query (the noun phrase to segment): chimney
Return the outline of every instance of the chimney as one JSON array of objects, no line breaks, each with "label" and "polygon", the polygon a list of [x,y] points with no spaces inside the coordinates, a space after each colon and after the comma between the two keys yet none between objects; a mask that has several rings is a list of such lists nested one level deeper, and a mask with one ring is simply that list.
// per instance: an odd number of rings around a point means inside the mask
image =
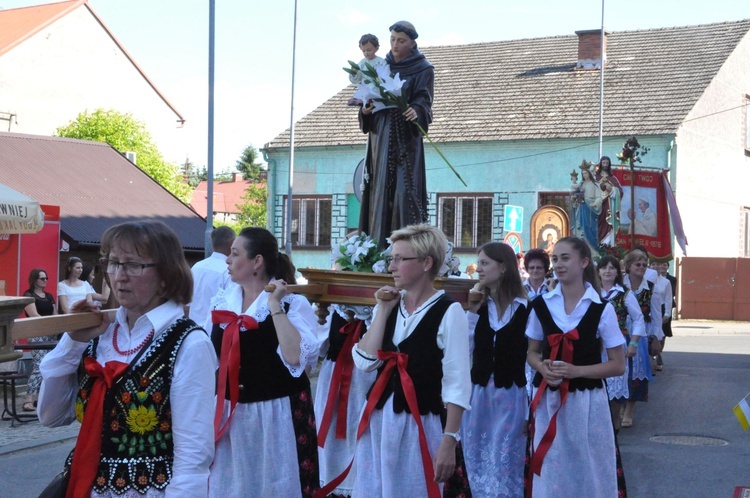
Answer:
[{"label": "chimney", "polygon": [[[600,69],[602,60],[602,48],[601,37],[602,31],[598,29],[596,30],[584,30],[575,32],[578,36],[578,60],[576,65],[576,69]],[[608,32],[604,31],[604,59],[606,62],[606,49]]]},{"label": "chimney", "polygon": [[242,181],[242,173],[236,172],[234,172],[233,175],[233,182],[237,182]]}]

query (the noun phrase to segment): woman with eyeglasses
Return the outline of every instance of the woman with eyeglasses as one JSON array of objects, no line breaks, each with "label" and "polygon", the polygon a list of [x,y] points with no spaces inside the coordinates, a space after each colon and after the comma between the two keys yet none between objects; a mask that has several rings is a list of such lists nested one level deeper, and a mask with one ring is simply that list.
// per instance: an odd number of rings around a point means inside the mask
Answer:
[{"label": "woman with eyeglasses", "polygon": [[[25,307],[25,312],[27,317],[49,316],[57,314],[54,297],[49,293],[44,290],[48,282],[48,277],[45,270],[36,268],[31,271],[28,278],[29,286],[28,290],[24,292],[24,297],[30,297],[34,298],[34,302]],[[27,392],[26,399],[22,407],[23,411],[31,412],[36,410],[36,397],[38,393],[42,379],[39,370],[40,362],[47,352],[44,350],[32,350],[31,354],[33,365],[33,369],[28,381]],[[54,341],[56,336],[42,336],[28,339],[29,343]]]},{"label": "woman with eyeglasses", "polygon": [[[64,464],[69,471],[68,497],[106,496],[207,496],[209,469],[214,454],[213,427],[216,359],[212,344],[206,332],[184,315],[183,306],[191,301],[193,280],[177,235],[164,223],[154,220],[117,224],[105,232],[101,244],[102,268],[109,274],[113,292],[120,304],[112,324],[105,321],[98,327],[67,332],[54,350],[47,355],[41,365],[43,379],[39,402],[39,419],[45,426],[62,426],[79,419],[81,427],[75,447]],[[94,311],[98,309],[94,303],[83,301],[73,311]]]},{"label": "woman with eyeglasses", "polygon": [[[356,451],[357,473],[352,496],[440,496],[439,484],[447,481],[456,471],[456,446],[460,438],[459,429],[463,412],[470,408],[471,389],[468,323],[463,307],[432,286],[445,257],[447,242],[441,229],[424,224],[405,227],[391,234],[392,252],[389,267],[395,284],[383,287],[376,293],[377,302],[372,323],[367,332],[353,350],[354,365],[365,371],[378,371],[377,378],[368,396],[368,405],[363,416],[366,426]],[[440,418],[445,408],[447,416],[443,426]]]},{"label": "woman with eyeglasses", "polygon": [[626,273],[623,280],[625,287],[633,292],[644,317],[646,333],[648,340],[641,340],[636,343],[637,351],[630,364],[629,395],[622,417],[621,428],[630,428],[633,424],[633,415],[636,402],[648,402],[648,384],[652,377],[649,349],[649,342],[656,340],[658,345],[658,341],[663,337],[661,315],[661,305],[657,296],[654,292],[654,284],[645,278],[648,262],[647,255],[640,250],[636,249],[629,252],[626,256],[624,262]]},{"label": "woman with eyeglasses", "polygon": [[83,271],[83,263],[81,259],[77,257],[70,257],[67,263],[66,268],[65,280],[58,282],[57,290],[59,306],[59,310],[61,314],[66,314],[71,312],[71,308],[77,303],[82,300],[92,301],[92,294],[86,284],[86,283],[79,279]]}]

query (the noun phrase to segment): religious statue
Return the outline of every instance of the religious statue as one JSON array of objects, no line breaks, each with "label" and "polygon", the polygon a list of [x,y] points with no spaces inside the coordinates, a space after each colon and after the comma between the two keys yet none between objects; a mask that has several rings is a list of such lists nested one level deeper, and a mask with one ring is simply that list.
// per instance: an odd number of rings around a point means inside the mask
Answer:
[{"label": "religious statue", "polygon": [[[574,235],[585,239],[594,251],[599,247],[598,231],[598,218],[601,211],[603,199],[600,187],[595,181],[591,168],[591,163],[584,160],[580,166],[581,172],[581,182],[572,184],[570,190],[573,197],[571,218]],[[577,175],[571,174],[571,178],[577,179]]]}]

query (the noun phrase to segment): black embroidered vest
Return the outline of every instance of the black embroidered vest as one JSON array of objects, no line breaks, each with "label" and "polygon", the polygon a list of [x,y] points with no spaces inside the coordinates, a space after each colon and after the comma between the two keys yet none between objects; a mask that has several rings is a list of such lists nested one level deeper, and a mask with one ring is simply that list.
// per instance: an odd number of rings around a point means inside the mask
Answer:
[{"label": "black embroidered vest", "polygon": [[[425,415],[429,413],[441,414],[443,407],[441,394],[442,384],[442,361],[443,353],[437,344],[437,332],[444,315],[454,301],[443,294],[427,311],[410,336],[396,346],[393,341],[396,321],[399,317],[400,306],[395,306],[386,322],[382,351],[397,351],[408,355],[407,372],[411,378],[415,388],[420,414]],[[407,405],[397,367],[394,368],[386,388],[377,405],[377,409],[382,409],[391,394],[394,394],[393,407],[395,413],[411,412]],[[384,364],[378,371],[378,379],[384,370]]]},{"label": "black embroidered vest", "polygon": [[637,300],[642,312],[646,323],[651,323],[651,299],[653,292],[654,286],[654,282],[647,281],[648,289],[644,289],[640,294],[636,294]]},{"label": "black embroidered vest", "polygon": [[[181,318],[168,330],[156,338],[136,364],[125,371],[105,394],[103,409],[105,414],[102,428],[100,464],[91,491],[102,494],[110,492],[120,495],[131,489],[143,495],[150,488],[164,490],[172,479],[173,445],[170,392],[176,356],[186,336],[194,331],[206,332],[188,318]],[[85,415],[88,397],[95,380],[87,375],[83,366],[83,358],[90,357],[95,358],[99,338],[95,338],[89,345],[83,356],[78,372],[79,378],[79,391],[75,408],[77,420],[81,421]],[[71,452],[65,465],[68,471],[75,453]]]},{"label": "black embroidered vest", "polygon": [[619,329],[625,334],[628,334],[627,328],[626,324],[627,324],[628,311],[625,304],[625,300],[628,290],[624,292],[619,292],[613,297],[604,298],[613,305],[617,316]]},{"label": "black embroidered vest", "polygon": [[525,332],[529,311],[527,306],[518,306],[509,323],[496,332],[490,327],[488,304],[486,303],[478,310],[479,318],[475,329],[473,359],[471,374],[472,383],[484,386],[488,384],[490,376],[494,374],[494,383],[497,388],[509,388],[514,384],[519,387],[526,386],[525,367],[528,343]]},{"label": "black embroidered vest", "polygon": [[[279,345],[278,339],[271,315],[269,314],[264,321],[258,323],[258,329],[252,330],[240,331],[240,365],[239,384],[240,392],[239,403],[246,403],[271,400],[288,396],[309,389],[310,383],[304,371],[300,377],[293,377],[277,353],[277,349]],[[211,337],[216,351],[217,357],[221,358],[221,347],[224,330],[219,324],[214,324]],[[229,385],[227,385],[226,400],[230,395]],[[289,308],[289,303],[282,303],[287,312]]]},{"label": "black embroidered vest", "polygon": [[[601,356],[602,352],[601,339],[597,337],[597,331],[600,319],[607,303],[597,303],[591,302],[588,309],[579,323],[576,327],[579,336],[578,340],[573,341],[573,365],[592,365],[601,363]],[[551,350],[548,337],[553,334],[562,334],[563,332],[555,323],[544,299],[537,299],[533,301],[532,306],[542,326],[545,338],[542,349],[543,359],[561,360],[562,347],[560,347],[557,358],[550,358]],[[601,379],[574,378],[569,381],[569,391],[600,388],[604,385]],[[539,387],[543,376],[537,372],[534,378],[534,386]]]}]

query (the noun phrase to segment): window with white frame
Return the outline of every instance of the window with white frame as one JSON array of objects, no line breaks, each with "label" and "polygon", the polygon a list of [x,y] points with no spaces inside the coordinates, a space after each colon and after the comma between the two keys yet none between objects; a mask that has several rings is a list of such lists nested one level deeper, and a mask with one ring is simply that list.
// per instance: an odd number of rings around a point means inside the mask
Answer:
[{"label": "window with white frame", "polygon": [[741,207],[740,210],[742,235],[741,246],[741,257],[750,258],[750,207]]},{"label": "window with white frame", "polygon": [[473,250],[492,240],[492,207],[493,199],[492,194],[438,194],[438,225],[445,234],[449,242],[453,242],[455,249],[469,249]]},{"label": "window with white frame", "polygon": [[[331,241],[332,196],[294,196],[292,202],[292,218],[291,235],[293,247],[305,247],[330,249]],[[285,204],[284,223],[287,219],[286,210],[288,206],[288,197],[285,196],[284,206]]]}]

